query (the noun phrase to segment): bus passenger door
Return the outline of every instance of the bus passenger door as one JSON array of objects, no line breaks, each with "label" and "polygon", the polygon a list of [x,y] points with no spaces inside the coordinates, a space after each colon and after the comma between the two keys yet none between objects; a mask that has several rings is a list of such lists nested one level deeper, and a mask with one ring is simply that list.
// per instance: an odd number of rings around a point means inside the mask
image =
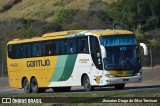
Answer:
[{"label": "bus passenger door", "polygon": [[100,48],[99,42],[97,37],[91,36],[90,37],[90,46],[92,61],[94,62],[92,62],[90,70],[91,70],[92,78],[95,79],[91,81],[93,81],[93,84],[99,84],[99,81],[95,81],[97,77],[98,78],[102,76],[103,68],[102,60]]}]

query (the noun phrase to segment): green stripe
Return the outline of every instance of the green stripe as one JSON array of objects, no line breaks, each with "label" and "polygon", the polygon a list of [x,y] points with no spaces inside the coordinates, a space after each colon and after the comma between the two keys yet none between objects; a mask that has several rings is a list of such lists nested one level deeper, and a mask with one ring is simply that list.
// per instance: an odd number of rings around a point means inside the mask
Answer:
[{"label": "green stripe", "polygon": [[65,81],[69,79],[72,73],[76,62],[77,56],[77,54],[72,54],[74,55],[68,55],[68,56],[64,69],[63,73],[60,79],[58,80],[61,81]]},{"label": "green stripe", "polygon": [[63,73],[65,64],[66,64],[67,59],[68,55],[61,55],[63,56],[59,56],[57,61],[56,66],[54,70],[54,72],[50,80],[50,82],[54,81],[58,81],[61,77]]},{"label": "green stripe", "polygon": [[73,71],[77,57],[77,54],[73,54],[71,55],[67,55],[59,56],[57,61],[56,66],[54,70],[54,74],[52,76],[50,80],[50,82],[59,81],[65,81],[69,79]]}]

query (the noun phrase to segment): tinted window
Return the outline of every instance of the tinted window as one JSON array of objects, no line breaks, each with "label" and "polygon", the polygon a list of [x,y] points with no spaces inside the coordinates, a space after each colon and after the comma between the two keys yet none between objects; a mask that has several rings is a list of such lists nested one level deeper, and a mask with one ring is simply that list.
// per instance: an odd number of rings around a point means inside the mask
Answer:
[{"label": "tinted window", "polygon": [[56,47],[55,54],[58,54],[56,55],[60,54],[59,55],[64,54],[65,54],[65,40],[63,39],[59,40],[56,40]]},{"label": "tinted window", "polygon": [[38,43],[33,43],[32,46],[32,55],[33,57],[42,56],[42,46],[40,42],[36,42]]},{"label": "tinted window", "polygon": [[9,57],[14,59],[23,58],[35,57],[44,56],[63,55],[67,54],[84,53],[89,53],[88,44],[88,37],[86,36],[84,37],[67,38],[66,39],[50,40],[46,41],[26,43],[18,44],[8,45],[8,55]]},{"label": "tinted window", "polygon": [[44,42],[44,45],[42,47],[42,52],[45,52],[43,54],[45,55],[43,56],[55,55],[56,45],[55,41],[48,41]]},{"label": "tinted window", "polygon": [[[23,58],[30,57],[31,57],[31,44],[22,44],[21,46],[22,56]],[[19,51],[18,50],[18,52],[19,52]],[[19,56],[18,55],[18,57],[19,57]]]},{"label": "tinted window", "polygon": [[14,45],[16,46],[16,58],[22,58],[22,49],[23,51],[21,44]]},{"label": "tinted window", "polygon": [[77,43],[79,43],[77,45],[78,53],[89,53],[88,46],[88,37],[81,37],[77,39]]},{"label": "tinted window", "polygon": [[91,36],[90,39],[91,53],[92,58],[95,65],[98,69],[102,70],[103,68],[101,56],[101,54],[99,42],[97,38],[98,37]]},{"label": "tinted window", "polygon": [[66,53],[70,54],[77,53],[78,53],[77,50],[76,44],[77,46],[76,42],[76,38],[70,38],[72,39],[67,39],[66,42]]},{"label": "tinted window", "polygon": [[15,56],[16,50],[16,46],[14,45],[9,45],[8,48],[8,56],[11,58],[16,58],[16,54]]}]

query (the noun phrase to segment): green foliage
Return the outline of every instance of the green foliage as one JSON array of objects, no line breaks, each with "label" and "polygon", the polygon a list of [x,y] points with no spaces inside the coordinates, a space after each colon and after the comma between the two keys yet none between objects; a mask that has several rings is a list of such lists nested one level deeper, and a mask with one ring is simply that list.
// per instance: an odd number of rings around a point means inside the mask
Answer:
[{"label": "green foliage", "polygon": [[8,41],[19,38],[19,39],[23,39],[30,38],[37,36],[41,36],[45,33],[52,32],[56,31],[61,30],[61,26],[55,23],[48,23],[44,21],[31,20],[21,19],[12,19],[14,20],[10,20],[0,21],[0,36],[1,34],[0,38],[3,39],[2,44],[2,60],[5,60],[6,58],[6,45]]},{"label": "green foliage", "polygon": [[153,16],[151,17],[147,20],[146,24],[149,29],[154,28],[156,28],[157,27],[159,22],[159,18],[157,16]]},{"label": "green foliage", "polygon": [[151,11],[153,15],[159,15],[160,14],[160,10],[159,6],[160,8],[160,4],[159,0],[148,0],[151,1],[149,3],[150,7],[149,5]]},{"label": "green foliage", "polygon": [[157,40],[155,41],[151,43],[150,42],[150,46],[152,49],[156,49],[160,50],[157,48],[160,48],[160,40]]},{"label": "green foliage", "polygon": [[149,44],[149,40],[147,39],[143,36],[137,36],[137,40],[140,44],[142,42],[146,44]]},{"label": "green foliage", "polygon": [[93,10],[83,11],[80,10],[72,19],[70,23],[69,22],[67,23],[62,23],[62,27],[63,25],[62,29],[65,30],[80,29],[89,29],[87,30],[94,29],[105,29],[112,28],[107,24],[106,23],[106,22],[110,22],[112,21],[109,17],[104,11],[100,10],[95,10],[97,11]]},{"label": "green foliage", "polygon": [[137,36],[137,40],[140,44],[141,42],[146,44],[150,50],[150,48],[153,49],[160,48],[160,38],[156,39],[157,40],[150,41],[150,39],[149,39],[144,36]]},{"label": "green foliage", "polygon": [[76,15],[79,10],[77,9],[62,9],[58,11],[57,16],[55,20],[56,23],[61,23],[59,24],[66,23],[70,23],[74,15]]},{"label": "green foliage", "polygon": [[71,0],[55,0],[54,6],[63,6],[71,2]]},{"label": "green foliage", "polygon": [[145,31],[149,29],[150,30],[154,29],[155,27],[159,27],[160,23],[159,21],[160,19],[158,16],[160,15],[160,4],[159,0],[121,0],[111,5],[110,6],[107,11],[112,18],[120,23],[121,27],[126,28],[132,30],[135,28],[138,28],[138,25],[141,25],[143,29],[141,30]]}]

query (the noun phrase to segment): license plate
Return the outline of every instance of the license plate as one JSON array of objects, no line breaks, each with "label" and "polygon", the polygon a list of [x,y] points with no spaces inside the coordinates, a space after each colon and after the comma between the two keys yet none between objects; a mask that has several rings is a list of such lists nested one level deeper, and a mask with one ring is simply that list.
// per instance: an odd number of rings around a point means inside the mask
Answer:
[{"label": "license plate", "polygon": [[123,79],[123,82],[128,82],[130,80],[128,79]]}]

